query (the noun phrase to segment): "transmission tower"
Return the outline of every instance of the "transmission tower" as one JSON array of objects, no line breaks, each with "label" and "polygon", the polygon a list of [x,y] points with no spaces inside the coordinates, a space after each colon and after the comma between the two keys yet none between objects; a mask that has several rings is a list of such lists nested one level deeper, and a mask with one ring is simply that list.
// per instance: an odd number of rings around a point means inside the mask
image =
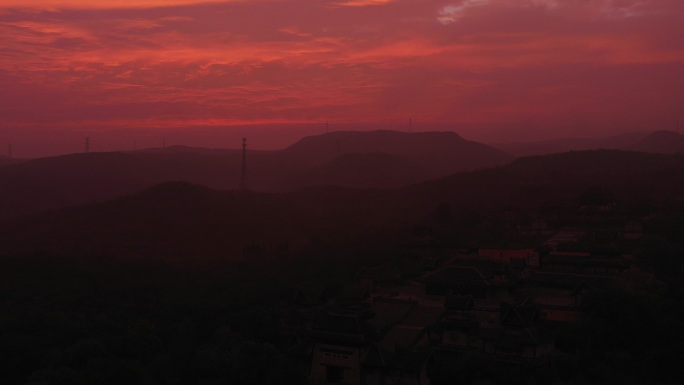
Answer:
[{"label": "transmission tower", "polygon": [[243,192],[247,189],[247,171],[246,167],[247,157],[247,139],[243,137],[242,142],[242,165],[241,182],[240,187]]}]

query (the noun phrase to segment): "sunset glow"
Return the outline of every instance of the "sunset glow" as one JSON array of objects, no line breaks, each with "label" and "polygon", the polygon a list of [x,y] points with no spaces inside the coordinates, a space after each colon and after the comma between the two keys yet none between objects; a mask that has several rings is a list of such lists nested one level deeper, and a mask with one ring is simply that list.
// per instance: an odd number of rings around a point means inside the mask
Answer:
[{"label": "sunset glow", "polygon": [[0,142],[29,142],[38,133],[125,131],[151,129],[207,127],[260,124],[311,124],[325,122],[401,125],[411,116],[423,128],[452,126],[466,136],[483,140],[572,136],[607,134],[638,130],[673,129],[684,100],[684,2],[677,0],[298,0],[216,1],[172,0],[4,0],[0,6]]}]

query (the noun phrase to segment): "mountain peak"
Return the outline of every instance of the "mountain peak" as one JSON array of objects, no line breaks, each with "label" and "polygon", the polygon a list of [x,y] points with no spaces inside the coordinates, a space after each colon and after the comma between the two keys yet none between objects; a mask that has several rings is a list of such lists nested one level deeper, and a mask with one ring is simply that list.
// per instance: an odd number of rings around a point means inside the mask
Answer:
[{"label": "mountain peak", "polygon": [[652,132],[649,136],[648,134],[647,138],[657,138],[668,139],[677,138],[679,139],[684,137],[679,132],[668,130],[659,130]]},{"label": "mountain peak", "polygon": [[636,144],[631,149],[633,150],[646,152],[667,153],[671,153],[684,151],[684,136],[679,133],[679,132],[667,130],[659,130],[650,134]]},{"label": "mountain peak", "polygon": [[295,159],[306,160],[310,166],[315,167],[321,166],[344,154],[365,153],[380,153],[403,156],[423,166],[427,170],[432,170],[434,174],[442,176],[456,172],[504,164],[513,158],[504,152],[477,142],[468,141],[456,133],[450,131],[432,132],[406,132],[383,130],[376,131],[347,131],[333,132],[304,138],[283,151]]},{"label": "mountain peak", "polygon": [[320,142],[332,140],[346,140],[367,141],[372,142],[380,140],[394,141],[401,140],[415,140],[438,139],[465,140],[460,135],[455,132],[449,131],[408,132],[403,131],[385,130],[373,130],[371,131],[335,131],[317,135],[307,136],[287,148],[288,149],[293,148],[313,142]]}]

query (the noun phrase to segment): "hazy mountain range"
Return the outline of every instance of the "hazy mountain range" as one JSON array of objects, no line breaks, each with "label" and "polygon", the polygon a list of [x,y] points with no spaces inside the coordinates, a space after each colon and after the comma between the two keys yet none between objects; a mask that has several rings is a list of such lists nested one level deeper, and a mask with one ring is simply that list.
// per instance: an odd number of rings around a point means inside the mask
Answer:
[{"label": "hazy mountain range", "polygon": [[164,183],[138,193],[103,203],[36,214],[0,224],[0,252],[27,252],[41,250],[64,252],[98,252],[121,256],[181,259],[241,256],[243,246],[252,244],[269,245],[311,243],[314,238],[346,240],[418,223],[445,201],[456,212],[474,207],[479,209],[509,207],[528,208],[533,211],[547,205],[576,206],[578,197],[586,190],[597,186],[612,193],[621,204],[633,206],[657,206],[681,204],[684,193],[684,156],[608,150],[574,152],[522,158],[504,166],[455,174],[445,178],[396,189],[351,189],[339,187],[320,187],[285,193],[265,193],[216,190],[185,182]]},{"label": "hazy mountain range", "polygon": [[566,138],[550,140],[512,143],[501,143],[490,145],[515,156],[541,155],[562,152],[601,149],[615,149],[646,152],[667,153],[680,152],[684,151],[684,136],[675,131],[662,130],[653,132],[635,132],[600,138]]},{"label": "hazy mountain range", "polygon": [[[489,146],[466,140],[452,132],[411,133],[390,131],[336,132],[307,137],[284,149],[275,151],[257,151],[248,149],[247,166],[247,185],[250,190],[268,192],[295,191],[304,187],[326,185],[356,188],[395,188],[449,176],[456,173],[504,165],[513,160],[513,156]],[[209,149],[176,146],[130,152],[84,153],[22,161],[6,158],[0,162],[0,219],[58,208],[103,201],[138,192],[164,182],[183,181],[221,190],[236,190],[241,184],[242,150]],[[516,153],[542,153],[589,148],[619,148],[629,150],[667,153],[684,150],[684,137],[673,131],[658,131],[650,134],[633,133],[597,140],[563,140],[512,145],[504,149]]]},{"label": "hazy mountain range", "polygon": [[[360,188],[378,187],[389,188],[449,175],[457,172],[505,164],[514,158],[510,155],[482,144],[468,141],[451,132],[419,133],[407,133],[388,131],[336,132],[305,138],[289,147],[276,151],[256,151],[248,149],[247,166],[247,183],[249,189],[257,191],[291,191],[308,186],[326,184]],[[170,181],[184,181],[218,189],[236,189],[240,187],[242,160],[242,150],[223,150],[182,147],[172,147],[131,152],[86,153],[36,159],[0,168],[0,218],[62,207],[106,200],[133,193],[160,183]]]},{"label": "hazy mountain range", "polygon": [[9,156],[1,156],[0,154],[0,167],[2,167],[8,165],[15,164],[21,162],[21,160],[16,159],[8,157]]}]

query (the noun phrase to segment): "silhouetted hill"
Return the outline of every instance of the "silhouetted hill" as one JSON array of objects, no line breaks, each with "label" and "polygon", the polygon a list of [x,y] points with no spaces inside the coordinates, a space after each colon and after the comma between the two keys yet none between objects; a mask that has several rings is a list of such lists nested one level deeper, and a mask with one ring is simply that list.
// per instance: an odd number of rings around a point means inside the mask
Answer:
[{"label": "silhouetted hill", "polygon": [[[459,162],[472,154],[493,154],[486,146],[466,141],[452,133],[401,133],[377,131],[365,133],[334,133],[307,138],[283,151],[249,151],[248,156],[248,185],[251,190],[271,191],[294,190],[305,186],[332,185],[360,188],[391,188],[430,179],[435,171],[481,164],[482,159],[503,161],[508,156],[493,149],[495,157]],[[239,185],[241,170],[241,151],[236,150],[213,153],[183,149],[170,153],[90,153],[38,159],[0,167],[0,219],[59,208],[100,202],[135,193],[167,181],[185,181],[217,189],[236,189]],[[507,166],[458,174],[438,181],[417,185],[402,191],[406,205],[426,207],[440,201],[465,202],[508,202],[524,204],[570,200],[592,185],[603,185],[618,196],[634,191],[651,200],[676,199],[670,191],[679,191],[678,157],[617,151],[587,151],[520,159]],[[345,153],[343,147],[353,152],[382,147],[389,152]],[[324,146],[337,147],[339,142],[341,156]],[[363,194],[359,194],[360,206],[365,204]],[[401,204],[393,210],[405,210]],[[431,153],[428,144],[433,145]]]},{"label": "silhouetted hill", "polygon": [[420,165],[400,155],[380,153],[353,153],[341,155],[322,167],[294,176],[283,182],[282,189],[293,190],[308,186],[319,186],[332,185],[356,188],[396,188],[420,181],[426,180],[425,171]]},{"label": "silhouetted hill", "polygon": [[20,253],[38,251],[85,254],[92,253],[108,254],[112,256],[159,259],[163,260],[226,259],[234,260],[242,257],[245,246],[257,254],[268,254],[310,247],[317,239],[334,240],[348,240],[384,226],[386,220],[398,224],[405,214],[383,210],[377,202],[384,202],[387,207],[396,207],[396,203],[387,205],[393,201],[391,192],[349,190],[337,187],[308,189],[294,194],[281,194],[214,190],[185,182],[166,182],[139,193],[103,203],[46,212],[0,223],[0,253]]},{"label": "silhouetted hill", "polygon": [[8,156],[0,156],[0,167],[20,163],[25,161],[25,160],[7,157]]},{"label": "silhouetted hill", "polygon": [[501,206],[512,205],[535,207],[544,204],[576,204],[577,197],[588,188],[599,186],[611,192],[623,202],[659,205],[680,204],[684,202],[684,178],[680,178],[684,170],[684,156],[655,154],[614,150],[591,150],[521,158],[505,166],[490,169],[458,174],[445,178],[412,186],[406,189],[410,194],[432,202],[449,201],[458,206],[467,205]]},{"label": "silhouetted hill", "polygon": [[662,153],[684,152],[684,136],[677,132],[673,131],[661,130],[652,133],[629,147],[630,150],[647,152]]},{"label": "silhouetted hill", "polygon": [[151,153],[155,154],[162,153],[168,154],[189,153],[214,154],[223,154],[235,152],[240,150],[231,149],[211,148],[196,147],[181,145],[173,145],[173,146],[154,148],[149,148],[133,151],[130,153]]},{"label": "silhouetted hill", "polygon": [[521,156],[544,155],[572,151],[579,151],[603,149],[629,149],[649,135],[645,132],[633,132],[618,135],[600,138],[566,138],[550,140],[526,142],[490,144],[494,147],[500,149],[516,156]]},{"label": "silhouetted hill", "polygon": [[273,244],[295,238],[295,234],[301,231],[308,232],[306,225],[299,223],[298,208],[293,200],[286,201],[278,195],[221,191],[183,182],[167,182],[140,193],[103,203],[71,209],[63,209],[23,218],[4,228],[2,237],[5,245],[13,244],[13,251],[36,250],[109,253],[121,256],[167,259],[218,258],[235,258],[241,254],[243,245],[258,242]]},{"label": "silhouetted hill", "polygon": [[513,159],[510,155],[483,144],[466,140],[453,132],[426,132],[412,133],[378,130],[380,131],[364,131],[334,132],[305,138],[282,151],[291,162],[306,162],[315,167],[320,167],[343,154],[366,153],[382,153],[401,156],[423,167],[427,177],[439,177],[463,171],[495,166],[504,164]]},{"label": "silhouetted hill", "polygon": [[[454,133],[403,133],[387,131],[369,132],[341,132],[306,138],[287,149],[276,151],[257,151],[248,149],[247,172],[248,189],[259,191],[282,191],[320,183],[363,188],[374,187],[390,187],[447,175],[454,172],[501,164],[511,159],[509,155],[480,144],[464,140]],[[88,153],[37,159],[0,168],[0,219],[63,207],[102,201],[137,192],[162,182],[180,180],[220,189],[236,189],[240,186],[242,150],[208,149],[180,146],[121,153]],[[382,152],[387,155],[364,156],[351,155],[365,152]],[[350,155],[334,162],[341,155]]]},{"label": "silhouetted hill", "polygon": [[183,182],[165,183],[139,193],[104,203],[34,215],[0,224],[0,253],[39,250],[74,251],[97,251],[117,255],[180,259],[200,257],[233,258],[242,254],[243,245],[272,249],[284,244],[293,249],[314,243],[316,239],[346,241],[366,234],[395,229],[418,223],[446,201],[456,210],[513,207],[536,209],[551,206],[571,207],[578,205],[578,198],[589,189],[598,188],[609,193],[622,205],[671,207],[684,204],[684,156],[605,150],[597,150],[521,158],[505,166],[456,174],[448,177],[395,190],[365,190],[336,187],[314,187],[291,193],[267,193],[219,191]]},{"label": "silhouetted hill", "polygon": [[57,208],[107,200],[136,192],[162,182],[173,180],[183,180],[223,188],[228,188],[237,186],[240,171],[238,154],[212,155],[193,153],[161,154],[111,153],[88,153],[38,159],[6,167],[0,168],[0,218]]}]

